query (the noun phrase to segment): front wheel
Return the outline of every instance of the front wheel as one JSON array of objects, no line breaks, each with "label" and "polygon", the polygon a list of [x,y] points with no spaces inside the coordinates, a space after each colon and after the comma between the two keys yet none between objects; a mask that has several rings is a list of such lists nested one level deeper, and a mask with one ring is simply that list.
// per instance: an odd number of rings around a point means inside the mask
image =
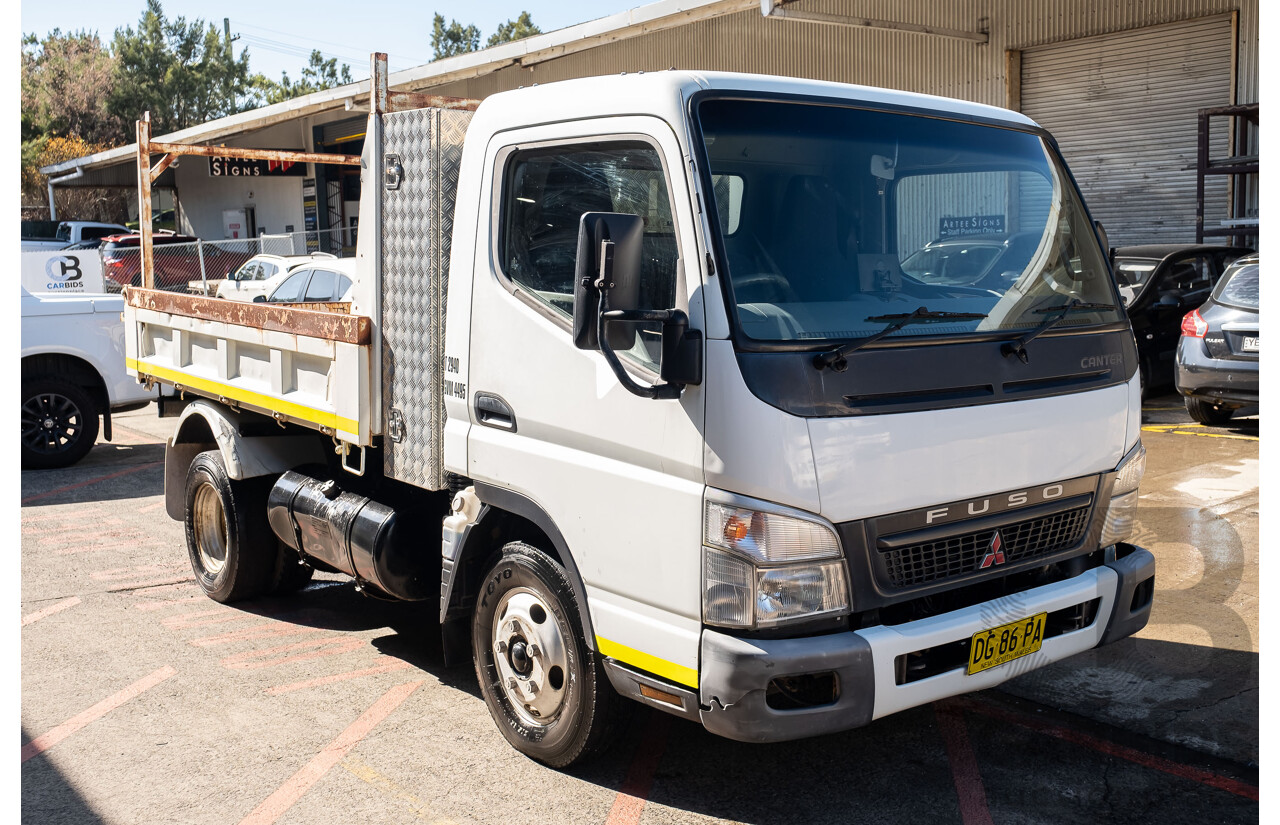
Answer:
[{"label": "front wheel", "polygon": [[1233,412],[1231,408],[1215,405],[1197,398],[1185,397],[1186,408],[1190,416],[1196,421],[1202,424],[1212,426],[1219,426],[1225,424],[1231,419]]},{"label": "front wheel", "polygon": [[520,541],[507,544],[483,581],[472,621],[473,652],[479,685],[493,719],[512,746],[529,757],[555,768],[565,767],[586,756],[601,753],[610,742],[624,704],[608,682],[597,653],[587,648],[576,601],[565,570],[544,552]]},{"label": "front wheel", "polygon": [[221,453],[217,450],[198,453],[189,468],[185,494],[185,530],[189,556],[197,583],[208,596],[216,601],[226,603],[261,595],[273,584],[279,552],[276,539],[266,518],[266,487],[263,479],[233,480],[227,474]]}]

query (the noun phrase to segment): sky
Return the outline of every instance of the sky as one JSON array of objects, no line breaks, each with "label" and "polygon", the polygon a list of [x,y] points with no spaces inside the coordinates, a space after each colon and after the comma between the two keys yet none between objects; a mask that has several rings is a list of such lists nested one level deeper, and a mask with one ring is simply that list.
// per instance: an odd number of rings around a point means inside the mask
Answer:
[{"label": "sky", "polygon": [[[398,0],[361,0],[355,3],[314,0],[305,4],[272,3],[261,0],[161,0],[166,18],[202,19],[222,30],[223,18],[229,18],[237,58],[245,47],[249,48],[251,70],[277,80],[283,71],[296,81],[313,48],[350,66],[353,79],[367,78],[370,52],[388,52],[390,70],[397,71],[428,63],[433,55],[430,40],[433,14],[481,28],[481,46],[499,25],[529,10],[534,23],[546,32],[613,14],[651,2],[647,0],[439,0],[433,3],[413,4]],[[21,32],[42,37],[56,27],[65,32],[88,29],[108,43],[117,28],[137,25],[146,7],[145,0],[110,2],[79,0],[46,1],[26,0],[22,3]]]}]

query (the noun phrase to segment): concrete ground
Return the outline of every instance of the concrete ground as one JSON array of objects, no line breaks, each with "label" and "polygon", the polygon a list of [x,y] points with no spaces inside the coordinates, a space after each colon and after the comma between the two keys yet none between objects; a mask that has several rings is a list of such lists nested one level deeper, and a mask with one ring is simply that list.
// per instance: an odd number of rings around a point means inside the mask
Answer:
[{"label": "concrete ground", "polygon": [[562,823],[1068,823],[1127,822],[1258,822],[1258,419],[1214,429],[1193,425],[1172,396],[1149,403],[1142,434],[1149,451],[1137,540],[1158,558],[1156,603],[1150,625],[1134,638],[1018,678],[1002,687],[892,716],[859,730],[785,744],[754,747],[714,737],[697,726],[641,707],[608,754],[585,767],[559,773],[512,751],[490,720],[469,665],[444,667],[428,607],[371,602],[335,576],[324,576],[298,595],[223,606],[202,597],[192,581],[181,526],[164,515],[162,491],[163,440],[173,425],[148,409],[117,418],[117,438],[65,470],[22,473],[22,819],[32,823]]}]

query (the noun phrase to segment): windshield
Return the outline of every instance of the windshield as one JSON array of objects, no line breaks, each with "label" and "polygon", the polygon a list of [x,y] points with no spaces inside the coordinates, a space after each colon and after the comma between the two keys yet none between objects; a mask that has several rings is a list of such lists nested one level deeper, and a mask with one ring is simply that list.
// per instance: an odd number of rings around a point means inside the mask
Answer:
[{"label": "windshield", "polygon": [[917,311],[964,313],[972,317],[902,327],[887,338],[988,334],[1039,327],[1049,310],[1073,300],[1102,307],[1069,313],[1054,329],[1123,321],[1098,242],[1072,183],[1043,140],[1030,132],[918,116],[811,103],[711,98],[699,104],[698,113],[739,330],[749,340],[817,344],[872,336],[886,328],[880,317]]}]

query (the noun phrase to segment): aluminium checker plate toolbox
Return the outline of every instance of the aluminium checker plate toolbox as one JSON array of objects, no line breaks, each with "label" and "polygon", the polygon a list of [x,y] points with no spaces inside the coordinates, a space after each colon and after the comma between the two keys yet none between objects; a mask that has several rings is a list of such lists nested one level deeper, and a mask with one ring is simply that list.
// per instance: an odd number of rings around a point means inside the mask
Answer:
[{"label": "aluminium checker plate toolbox", "polygon": [[385,432],[383,458],[385,475],[425,489],[437,490],[446,487],[443,457],[444,400],[443,395],[444,339],[449,260],[458,174],[466,131],[472,112],[428,108],[383,114],[383,156],[398,156],[403,170],[399,184],[393,189],[379,185],[382,216],[381,258],[382,410]]}]

